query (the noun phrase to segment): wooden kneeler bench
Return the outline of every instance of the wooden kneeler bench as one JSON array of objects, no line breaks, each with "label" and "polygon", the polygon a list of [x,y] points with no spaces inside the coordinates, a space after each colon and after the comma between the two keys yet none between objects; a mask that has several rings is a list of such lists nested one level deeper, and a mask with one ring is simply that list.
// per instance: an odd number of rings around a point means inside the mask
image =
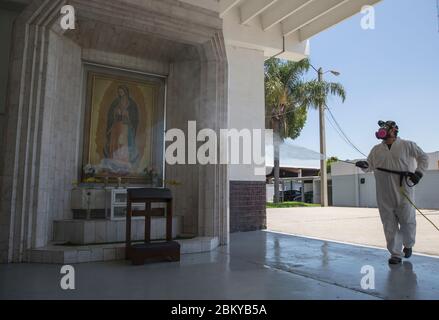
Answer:
[{"label": "wooden kneeler bench", "polygon": [[[146,260],[155,260],[180,261],[180,246],[178,242],[172,240],[172,195],[170,189],[139,188],[141,189],[128,189],[127,194],[126,238],[126,259],[131,260],[134,265],[143,265]],[[151,242],[151,217],[156,215],[151,209],[151,203],[166,203],[166,242]],[[133,243],[131,239],[131,226],[132,218],[137,216],[145,217],[145,234],[143,243]],[[145,203],[145,211],[132,211],[132,203]]]}]

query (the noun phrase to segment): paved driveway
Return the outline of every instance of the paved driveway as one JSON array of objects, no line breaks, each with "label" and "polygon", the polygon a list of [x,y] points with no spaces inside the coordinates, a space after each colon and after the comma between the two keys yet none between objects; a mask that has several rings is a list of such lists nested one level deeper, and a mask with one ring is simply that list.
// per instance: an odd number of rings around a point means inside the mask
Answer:
[{"label": "paved driveway", "polygon": [[[267,209],[267,222],[268,230],[309,237],[380,247],[385,248],[385,240],[382,226],[377,209],[369,208],[355,208],[333,207],[326,208],[316,207],[304,208]],[[415,252],[439,256],[439,232],[422,216],[418,215],[417,243],[414,249]],[[439,226],[439,211],[425,210],[424,213],[434,222]]]}]

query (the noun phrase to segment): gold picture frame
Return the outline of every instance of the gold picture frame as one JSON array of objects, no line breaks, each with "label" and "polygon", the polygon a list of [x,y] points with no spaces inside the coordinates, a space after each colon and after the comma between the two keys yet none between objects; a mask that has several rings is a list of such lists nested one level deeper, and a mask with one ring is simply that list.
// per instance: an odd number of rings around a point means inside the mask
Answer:
[{"label": "gold picture frame", "polygon": [[[154,138],[155,113],[158,108],[159,95],[162,91],[160,82],[135,76],[132,77],[108,72],[91,71],[87,72],[87,92],[86,97],[83,166],[90,165],[96,170],[94,177],[100,180],[121,178],[124,182],[145,184],[151,183],[145,175],[144,169],[153,166]],[[82,170],[82,182],[87,178]]]}]

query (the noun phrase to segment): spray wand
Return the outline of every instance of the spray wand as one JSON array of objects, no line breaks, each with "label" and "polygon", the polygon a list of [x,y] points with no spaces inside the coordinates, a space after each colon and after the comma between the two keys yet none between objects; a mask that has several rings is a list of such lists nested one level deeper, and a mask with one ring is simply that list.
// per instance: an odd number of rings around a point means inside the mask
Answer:
[{"label": "spray wand", "polygon": [[[437,225],[422,212],[410,198],[406,193],[403,188],[402,183],[400,187],[400,192],[402,195],[424,218],[434,226],[437,231],[439,231],[439,229]],[[356,163],[351,162],[342,160],[338,160],[341,162],[349,164],[356,166]],[[409,185],[409,187],[414,187],[414,185]]]}]

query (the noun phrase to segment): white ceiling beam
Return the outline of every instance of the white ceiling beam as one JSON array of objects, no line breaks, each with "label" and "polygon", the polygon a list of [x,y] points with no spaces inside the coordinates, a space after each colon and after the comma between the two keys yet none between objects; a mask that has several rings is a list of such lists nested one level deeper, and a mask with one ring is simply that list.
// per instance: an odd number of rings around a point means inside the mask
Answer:
[{"label": "white ceiling beam", "polygon": [[241,24],[246,24],[252,19],[258,15],[269,7],[277,1],[278,0],[246,0],[240,7],[241,20]]},{"label": "white ceiling beam", "polygon": [[280,0],[264,12],[261,14],[262,26],[264,31],[272,27],[276,24],[287,18],[294,13],[310,3],[315,0]]},{"label": "white ceiling beam", "polygon": [[218,12],[219,12],[219,4],[218,0],[201,0],[203,1],[197,0],[179,0],[179,1],[190,4],[194,6],[199,7],[213,11]]},{"label": "white ceiling beam", "polygon": [[228,12],[233,8],[238,5],[241,1],[242,0],[219,0],[220,16],[221,18]]},{"label": "white ceiling beam", "polygon": [[368,5],[375,5],[382,0],[351,0],[344,5],[338,10],[333,11],[322,17],[316,20],[312,23],[305,26],[298,31],[300,40],[302,41],[306,40],[320,32],[331,27],[352,16],[360,12],[363,6]]},{"label": "white ceiling beam", "polygon": [[308,24],[327,14],[335,9],[348,2],[349,0],[318,0],[312,2],[286,19],[282,22],[282,26],[284,35],[287,36],[293,33]]}]

